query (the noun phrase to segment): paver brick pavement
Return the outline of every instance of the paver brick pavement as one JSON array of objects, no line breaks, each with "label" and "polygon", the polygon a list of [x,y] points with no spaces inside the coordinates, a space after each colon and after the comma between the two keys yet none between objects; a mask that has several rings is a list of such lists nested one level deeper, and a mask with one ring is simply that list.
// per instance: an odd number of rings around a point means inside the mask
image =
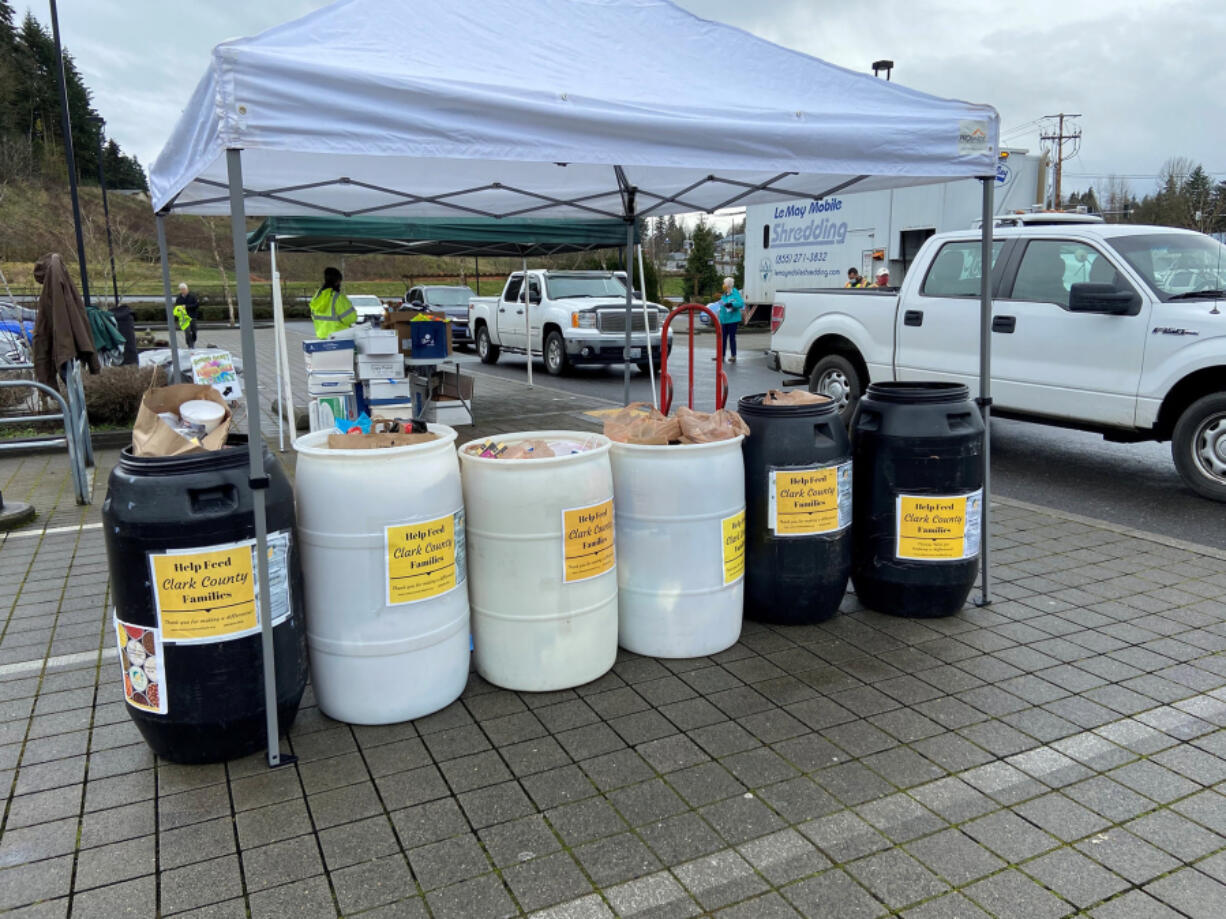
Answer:
[{"label": "paver brick pavement", "polygon": [[[829,623],[788,628],[747,623],[736,647],[700,661],[656,661],[621,652],[611,673],[587,686],[549,694],[508,693],[473,675],[459,702],[410,724],[364,727],[334,723],[319,711],[310,690],[284,746],[299,763],[270,772],[259,755],[225,764],[187,768],[156,760],[126,716],[109,627],[111,598],[98,509],[115,451],[98,451],[93,506],[75,507],[60,454],[0,459],[0,488],[41,511],[34,524],[0,537],[0,780],[6,789],[0,834],[0,908],[24,916],[368,916],[479,917],[773,916],[1058,917],[1080,913],[1100,919],[1226,915],[1226,558],[1221,554],[1002,500],[995,509],[995,603],[936,621],[899,620],[863,609],[850,593]],[[585,398],[480,378],[475,434],[545,427],[595,428]]]}]

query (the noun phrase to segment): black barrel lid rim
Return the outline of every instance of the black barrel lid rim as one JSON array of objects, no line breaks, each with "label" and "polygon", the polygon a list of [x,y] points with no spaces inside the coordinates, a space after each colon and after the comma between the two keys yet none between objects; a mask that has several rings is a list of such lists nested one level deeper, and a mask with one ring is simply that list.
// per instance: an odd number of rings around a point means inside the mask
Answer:
[{"label": "black barrel lid rim", "polygon": [[761,417],[787,417],[791,416],[814,417],[837,413],[835,401],[824,396],[825,401],[821,402],[789,405],[764,405],[763,401],[768,393],[757,393],[741,397],[736,405],[739,414]]},{"label": "black barrel lid rim", "polygon": [[865,400],[897,404],[925,404],[958,403],[968,401],[970,397],[969,389],[965,384],[945,382],[913,381],[870,383],[864,396]]}]

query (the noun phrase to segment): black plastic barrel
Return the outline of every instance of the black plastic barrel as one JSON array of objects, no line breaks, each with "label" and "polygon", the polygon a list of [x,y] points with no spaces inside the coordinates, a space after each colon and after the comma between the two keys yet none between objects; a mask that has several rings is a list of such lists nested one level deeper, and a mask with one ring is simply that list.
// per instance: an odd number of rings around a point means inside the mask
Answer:
[{"label": "black plastic barrel", "polygon": [[782,624],[812,624],[834,616],[846,590],[852,559],[851,446],[833,400],[797,405],[763,405],[764,393],[740,398],[737,409],[751,430],[743,442],[747,524],[745,602],[745,617],[758,621]]},{"label": "black plastic barrel", "polygon": [[[115,617],[112,630],[118,643],[127,709],[151,749],[173,762],[198,763],[228,760],[266,747],[261,634],[258,625],[255,553],[249,542],[256,537],[245,438],[231,438],[226,449],[177,457],[136,457],[126,449],[111,474],[103,514]],[[308,673],[292,487],[280,465],[265,448],[264,461],[271,484],[266,492],[272,608],[279,727],[286,732],[296,716]]]},{"label": "black plastic barrel", "polygon": [[870,384],[852,421],[854,476],[854,560],[851,580],[859,600],[870,609],[901,616],[930,617],[950,615],[962,608],[977,576],[981,535],[983,468],[983,423],[977,407],[970,401],[967,386],[952,383],[898,382]]}]

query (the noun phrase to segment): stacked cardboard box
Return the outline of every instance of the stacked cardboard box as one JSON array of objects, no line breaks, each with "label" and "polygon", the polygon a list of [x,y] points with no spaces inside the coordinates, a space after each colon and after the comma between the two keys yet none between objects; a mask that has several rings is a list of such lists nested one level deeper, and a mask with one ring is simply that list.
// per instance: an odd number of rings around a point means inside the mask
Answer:
[{"label": "stacked cardboard box", "polygon": [[307,370],[308,410],[311,431],[333,428],[337,418],[350,418],[356,415],[356,397],[354,387],[354,363],[355,348],[353,340],[331,340],[303,342],[304,358]]}]

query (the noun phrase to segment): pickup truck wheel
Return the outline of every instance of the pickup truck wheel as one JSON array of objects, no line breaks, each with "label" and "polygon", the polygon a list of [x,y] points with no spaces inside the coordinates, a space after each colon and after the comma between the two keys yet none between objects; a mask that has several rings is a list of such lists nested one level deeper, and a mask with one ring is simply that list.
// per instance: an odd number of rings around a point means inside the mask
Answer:
[{"label": "pickup truck wheel", "polygon": [[488,329],[484,324],[478,328],[476,335],[476,346],[478,354],[482,363],[487,364],[493,364],[497,362],[500,354],[500,347],[491,342]]},{"label": "pickup truck wheel", "polygon": [[556,330],[550,332],[545,341],[544,356],[545,368],[550,375],[559,376],[566,372],[569,366],[565,348],[565,344],[562,334]]},{"label": "pickup truck wheel", "polygon": [[1179,418],[1172,433],[1171,449],[1175,466],[1187,485],[1202,496],[1226,503],[1226,392],[1204,396],[1190,405]]},{"label": "pickup truck wheel", "polygon": [[809,380],[808,391],[828,396],[836,403],[837,411],[845,424],[849,424],[863,391],[863,385],[858,372],[852,363],[842,355],[832,354],[821,358],[812,369]]}]

